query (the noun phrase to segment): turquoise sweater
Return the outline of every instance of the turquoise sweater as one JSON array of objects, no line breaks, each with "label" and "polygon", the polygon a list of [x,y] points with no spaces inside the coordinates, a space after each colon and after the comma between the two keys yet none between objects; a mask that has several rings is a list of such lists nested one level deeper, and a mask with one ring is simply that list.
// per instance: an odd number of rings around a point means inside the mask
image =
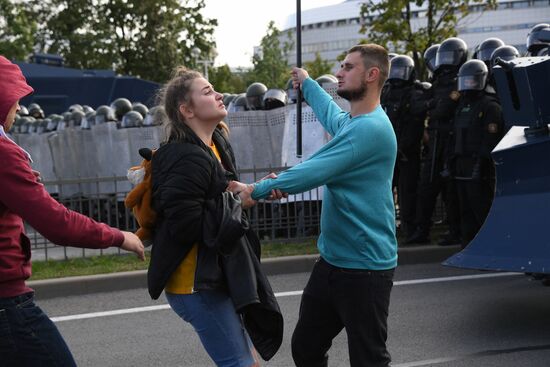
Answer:
[{"label": "turquoise sweater", "polygon": [[351,117],[350,113],[343,111],[323,89],[313,80],[309,78],[303,82],[303,94],[318,119],[333,139],[324,146],[307,160],[279,174],[278,178],[256,182],[252,197],[258,199],[267,197],[273,188],[292,194],[304,192],[325,185],[321,217],[321,232],[318,242],[318,246],[321,256],[331,264],[345,268],[383,270],[397,267],[397,243],[395,235],[395,222],[392,189],[392,179],[397,148],[395,135],[389,119],[380,105],[370,113]]}]

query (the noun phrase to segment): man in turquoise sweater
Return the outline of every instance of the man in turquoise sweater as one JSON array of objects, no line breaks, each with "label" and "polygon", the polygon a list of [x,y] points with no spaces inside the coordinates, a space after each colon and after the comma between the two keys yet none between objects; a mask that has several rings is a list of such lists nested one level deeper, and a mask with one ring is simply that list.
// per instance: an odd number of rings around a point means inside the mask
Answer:
[{"label": "man in turquoise sweater", "polygon": [[389,64],[387,51],[382,47],[370,44],[356,46],[349,50],[336,76],[338,80],[337,94],[350,101],[351,109],[349,113],[342,110],[325,91],[301,68],[294,68],[292,72],[294,88],[301,87],[306,100],[323,126],[334,138],[306,161],[283,172],[276,178],[266,179],[252,185],[241,185],[239,191],[244,202],[265,198],[280,191],[292,194],[304,192],[325,184],[321,221],[321,232],[318,242],[320,260],[316,263],[302,297],[299,319],[292,340],[292,355],[297,366],[326,366],[328,362],[328,350],[334,337],[345,327],[347,333],[351,366],[389,366],[390,356],[386,348],[388,309],[394,269],[397,264],[397,248],[392,187],[392,178],[397,149],[395,135],[390,121],[380,105],[380,91],[388,75]]}]

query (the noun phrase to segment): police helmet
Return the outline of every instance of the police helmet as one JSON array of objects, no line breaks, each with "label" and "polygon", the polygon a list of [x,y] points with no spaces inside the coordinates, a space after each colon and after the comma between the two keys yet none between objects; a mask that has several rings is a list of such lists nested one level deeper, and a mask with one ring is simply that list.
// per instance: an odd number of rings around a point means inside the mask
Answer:
[{"label": "police helmet", "polygon": [[37,103],[31,103],[28,107],[28,114],[36,119],[42,119],[46,116],[44,116],[44,112],[41,108]]},{"label": "police helmet", "polygon": [[293,81],[291,77],[287,82],[286,86],[286,90],[288,98],[288,102],[289,104],[296,103],[297,99],[297,90],[293,88]]},{"label": "police helmet", "polygon": [[495,49],[499,47],[504,45],[504,42],[498,38],[488,38],[481,43],[480,46],[477,59],[478,59],[486,63],[489,68],[490,64],[491,56]]},{"label": "police helmet", "polygon": [[244,93],[240,93],[242,94],[237,95],[231,102],[228,108],[228,112],[235,112],[246,111],[247,109],[247,101],[246,94]]},{"label": "police helmet", "polygon": [[389,52],[388,54],[388,58],[390,62],[394,57],[398,56],[398,54],[393,52]]},{"label": "police helmet", "polygon": [[429,71],[433,73],[435,71],[436,67],[436,58],[437,52],[440,46],[440,44],[434,44],[427,48],[423,56],[426,67]]},{"label": "police helmet", "polygon": [[139,102],[134,102],[132,105],[132,110],[135,111],[136,111],[141,114],[142,118],[145,118],[146,115],[149,110],[145,105]]},{"label": "police helmet", "polygon": [[44,119],[43,118],[42,123],[44,127],[43,133],[49,132],[53,130],[50,130],[51,126],[51,119],[48,117]]},{"label": "police helmet", "polygon": [[27,107],[23,106],[25,105],[20,105],[20,107],[18,113],[19,115],[23,117],[23,116],[27,116],[29,115],[29,111],[28,111]]},{"label": "police helmet", "polygon": [[549,43],[541,40],[541,30],[550,30],[550,24],[546,23],[541,23],[536,25],[532,28],[528,34],[526,44],[527,50],[530,55],[533,56],[537,55],[540,50],[544,48],[549,46]]},{"label": "police helmet", "polygon": [[98,107],[96,111],[95,122],[96,125],[112,121],[117,121],[116,117],[112,108],[108,106],[104,105]]},{"label": "police helmet", "polygon": [[479,90],[483,90],[486,85],[488,73],[488,69],[486,65],[482,60],[473,59],[468,61],[461,66],[459,70],[458,77],[458,91]]},{"label": "police helmet", "polygon": [[19,128],[19,133],[22,134],[28,134],[30,129],[31,119],[29,116],[23,116],[18,120]]},{"label": "police helmet", "polygon": [[77,110],[82,111],[80,112],[85,112],[83,106],[79,104],[74,104],[70,106],[69,106],[68,110],[69,112],[73,112]]},{"label": "police helmet", "polygon": [[167,119],[167,114],[166,116],[165,110],[163,106],[155,106],[148,110],[148,111],[143,121],[143,126],[159,126],[163,124]]},{"label": "police helmet", "polygon": [[480,44],[477,44],[474,49],[472,56],[472,59],[479,59],[478,55],[479,57]]},{"label": "police helmet", "polygon": [[334,75],[330,74],[325,74],[316,78],[315,80],[321,87],[326,83],[338,83],[338,80]]},{"label": "police helmet", "polygon": [[45,132],[46,130],[46,126],[47,122],[43,119],[37,119],[35,123],[36,127],[36,132],[37,134],[41,134]]},{"label": "police helmet", "polygon": [[509,61],[514,59],[520,57],[520,54],[518,50],[513,46],[507,45],[503,45],[494,50],[491,56],[490,61],[491,68],[495,66],[496,59],[499,58],[505,61]]},{"label": "police helmet", "polygon": [[81,122],[80,128],[84,130],[92,129],[90,128],[95,125],[95,118],[96,114],[95,111],[90,111],[86,113],[85,114],[85,115]]},{"label": "police helmet", "polygon": [[288,97],[285,91],[281,89],[270,89],[264,94],[263,103],[266,110],[269,110],[285,106],[287,102]]},{"label": "police helmet", "polygon": [[259,82],[255,82],[248,86],[246,93],[246,102],[248,110],[259,110],[263,109],[263,99],[264,95],[268,89],[264,84]]},{"label": "police helmet", "polygon": [[117,98],[112,102],[110,106],[113,110],[117,120],[121,120],[124,115],[128,112],[132,110],[132,105],[130,101],[128,99],[124,98]]},{"label": "police helmet", "polygon": [[51,114],[46,120],[50,119],[46,128],[46,129],[48,132],[52,131],[56,131],[57,129],[58,124],[62,121],[63,121],[63,117],[57,114]]},{"label": "police helmet", "polygon": [[411,82],[415,80],[415,67],[413,59],[411,57],[404,55],[399,55],[390,60],[390,69],[388,77],[388,80],[401,80]]},{"label": "police helmet", "polygon": [[76,127],[82,126],[81,125],[82,121],[85,116],[84,112],[83,111],[78,109],[74,109],[69,119],[69,126]]},{"label": "police helmet", "polygon": [[95,111],[91,106],[87,105],[83,105],[82,107],[83,111],[85,114],[89,112],[93,112]]},{"label": "police helmet", "polygon": [[20,129],[22,118],[21,116],[16,115],[14,122],[12,126],[11,131],[12,133],[16,134],[20,133]]},{"label": "police helmet", "polygon": [[121,129],[122,128],[127,128],[140,127],[143,123],[143,117],[139,112],[135,111],[129,111],[124,115],[120,124]]},{"label": "police helmet", "polygon": [[436,58],[436,68],[443,66],[453,66],[460,67],[467,60],[467,56],[468,52],[467,45],[462,39],[455,37],[451,37],[442,42],[440,46],[437,51]]},{"label": "police helmet", "polygon": [[38,124],[37,123],[38,120],[35,119],[31,116],[29,116],[28,129],[28,133],[36,133],[37,131]]},{"label": "police helmet", "polygon": [[237,95],[235,94],[228,94],[223,98],[223,102],[226,108],[228,107],[230,103]]}]

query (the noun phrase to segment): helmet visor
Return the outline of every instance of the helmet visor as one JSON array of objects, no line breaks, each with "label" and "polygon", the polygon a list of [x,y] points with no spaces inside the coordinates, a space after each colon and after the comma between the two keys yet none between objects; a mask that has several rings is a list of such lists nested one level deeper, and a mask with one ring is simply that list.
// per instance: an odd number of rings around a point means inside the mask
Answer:
[{"label": "helmet visor", "polygon": [[457,51],[438,51],[436,58],[436,68],[442,65],[458,65],[459,61],[459,56]]},{"label": "helmet visor", "polygon": [[475,90],[481,90],[485,89],[486,75],[478,75],[458,76],[458,91]]},{"label": "helmet visor", "polygon": [[389,79],[394,79],[409,80],[412,72],[413,68],[409,66],[396,66],[390,68],[390,72],[388,78]]},{"label": "helmet visor", "polygon": [[497,48],[485,48],[487,49],[480,50],[478,54],[478,59],[482,61],[489,61],[491,60],[491,56],[494,51]]}]

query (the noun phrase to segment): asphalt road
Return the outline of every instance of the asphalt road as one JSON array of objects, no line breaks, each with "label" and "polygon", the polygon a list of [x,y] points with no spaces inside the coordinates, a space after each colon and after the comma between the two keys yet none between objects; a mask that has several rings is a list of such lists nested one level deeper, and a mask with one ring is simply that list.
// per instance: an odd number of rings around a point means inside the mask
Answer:
[{"label": "asphalt road", "polygon": [[[485,273],[445,268],[436,264],[402,266],[398,268],[391,300],[388,343],[395,367],[434,366],[441,367],[506,366],[546,367],[550,365],[550,289],[522,275]],[[211,366],[212,364],[191,327],[179,319],[167,306],[163,296],[157,301],[150,301],[145,288],[111,293],[55,298],[41,301],[38,294],[37,302],[55,321],[68,343],[79,366]],[[274,358],[262,366],[293,366],[290,354],[290,337],[296,322],[301,292],[309,274],[299,273],[269,277],[285,317],[285,336],[282,347]],[[329,366],[349,366],[345,332],[335,339],[330,352]]]}]

